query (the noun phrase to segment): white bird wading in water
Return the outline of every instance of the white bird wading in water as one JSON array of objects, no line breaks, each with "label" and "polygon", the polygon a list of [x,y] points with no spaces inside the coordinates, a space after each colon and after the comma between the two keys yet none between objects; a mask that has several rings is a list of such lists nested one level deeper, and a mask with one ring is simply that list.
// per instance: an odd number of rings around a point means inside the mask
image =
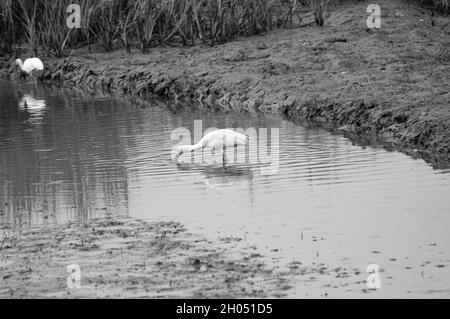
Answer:
[{"label": "white bird wading in water", "polygon": [[208,148],[221,151],[223,159],[223,165],[227,162],[226,154],[225,152],[227,148],[233,148],[239,145],[245,145],[249,142],[249,137],[245,135],[241,134],[229,129],[220,129],[211,132],[205,135],[197,144],[193,145],[184,145],[178,146],[173,150],[175,151],[174,162],[178,164],[178,159],[183,153],[187,153],[192,152],[196,150]]},{"label": "white bird wading in water", "polygon": [[[17,66],[19,66],[22,71],[28,75],[29,75],[30,79],[31,79],[33,72],[38,71],[42,71],[44,70],[44,66],[42,62],[39,58],[30,58],[25,60],[23,63],[21,59],[16,59],[15,62]],[[37,82],[37,77],[36,80]]]}]

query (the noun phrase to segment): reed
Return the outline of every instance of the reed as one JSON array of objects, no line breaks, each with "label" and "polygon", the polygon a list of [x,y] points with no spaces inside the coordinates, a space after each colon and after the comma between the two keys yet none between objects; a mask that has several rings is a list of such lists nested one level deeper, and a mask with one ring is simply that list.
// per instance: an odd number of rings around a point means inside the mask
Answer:
[{"label": "reed", "polygon": [[450,13],[450,0],[419,0],[419,3],[422,5],[430,7],[436,10],[437,11],[445,14],[446,13]]},{"label": "reed", "polygon": [[433,3],[434,7],[441,11],[449,13],[450,11],[450,0],[433,0]]},{"label": "reed", "polygon": [[81,30],[70,29],[65,26],[67,15],[66,8],[73,1],[67,0],[0,0],[0,29],[3,35],[3,46],[20,45],[22,41],[26,42],[36,55],[39,46],[48,54],[62,56],[68,46],[76,46],[83,42],[90,45],[93,39],[97,39],[107,52],[121,44],[129,51],[133,45],[146,52],[153,46],[163,44],[172,44],[180,42],[184,45],[191,45],[199,41],[213,45],[231,40],[237,36],[245,36],[263,33],[280,24],[281,10],[289,11],[288,7],[291,0],[126,0],[80,0],[82,26]]},{"label": "reed", "polygon": [[91,52],[91,42],[98,37],[97,36],[93,29],[94,26],[95,16],[98,0],[78,0],[81,10],[81,28],[79,33],[76,33],[74,41],[75,41],[74,46],[88,45],[89,52]]},{"label": "reed", "polygon": [[[96,41],[100,43],[107,52],[123,46],[129,53],[133,47],[148,53],[151,47],[159,45],[191,45],[201,42],[210,45],[220,44],[232,40],[237,37],[261,34],[278,27],[287,28],[297,27],[302,22],[298,12],[306,10],[313,11],[316,25],[324,25],[324,12],[326,8],[332,10],[332,4],[343,2],[345,0],[80,0],[76,1],[81,7],[82,29],[69,29],[66,25],[67,14],[66,7],[74,1],[68,0],[0,0],[0,29],[2,36],[0,44],[5,50],[14,51],[14,47],[20,50],[23,42],[36,54],[39,48],[47,54],[59,56],[67,54],[69,48],[90,45]],[[424,5],[430,5],[440,12],[450,12],[450,0],[417,0]]]},{"label": "reed", "polygon": [[38,0],[39,4],[41,7],[41,11],[40,18],[37,23],[37,29],[39,30],[40,42],[48,55],[51,54],[57,56],[62,56],[70,37],[77,30],[68,28],[66,24],[68,13],[65,11],[72,1],[68,0],[60,0],[51,2],[44,0]]},{"label": "reed", "polygon": [[19,19],[23,28],[25,32],[25,37],[30,46],[30,47],[33,52],[35,56],[37,56],[39,41],[38,37],[39,37],[36,27],[37,23],[36,19],[38,14],[38,0],[19,0],[16,2],[20,5],[21,14],[19,15]]},{"label": "reed", "polygon": [[157,36],[157,23],[161,23],[160,19],[162,15],[166,12],[170,4],[168,1],[150,0],[136,0],[132,9],[134,18],[133,21],[135,24],[136,35],[140,45],[140,47],[143,52],[147,52],[151,46]]}]

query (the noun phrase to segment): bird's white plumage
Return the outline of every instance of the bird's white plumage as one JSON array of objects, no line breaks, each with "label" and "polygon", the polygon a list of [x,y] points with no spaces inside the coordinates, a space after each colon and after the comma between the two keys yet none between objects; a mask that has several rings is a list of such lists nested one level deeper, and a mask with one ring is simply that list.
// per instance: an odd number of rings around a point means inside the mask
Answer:
[{"label": "bird's white plumage", "polygon": [[248,137],[244,135],[229,129],[220,129],[207,133],[200,142],[203,148],[225,148],[234,147],[238,145],[245,145],[248,139]]},{"label": "bird's white plumage", "polygon": [[[233,148],[239,145],[246,145],[249,139],[246,135],[239,133],[229,129],[220,129],[207,133],[196,145],[182,145],[175,148],[175,152],[174,161],[176,162],[181,154],[194,151],[200,149],[208,148],[218,150],[225,150],[228,148]],[[225,160],[225,154],[224,156],[224,162]]]},{"label": "bird's white plumage", "polygon": [[44,70],[44,66],[42,62],[39,58],[30,58],[28,59],[27,59],[23,62],[19,59],[16,60],[16,64],[20,67],[22,71],[30,75],[33,72],[39,70],[37,71],[42,71]]}]

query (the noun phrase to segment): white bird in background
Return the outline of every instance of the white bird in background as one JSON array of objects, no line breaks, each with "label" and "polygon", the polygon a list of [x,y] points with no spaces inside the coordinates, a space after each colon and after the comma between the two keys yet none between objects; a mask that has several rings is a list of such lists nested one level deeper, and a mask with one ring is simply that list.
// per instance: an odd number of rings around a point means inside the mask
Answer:
[{"label": "white bird in background", "polygon": [[205,135],[197,144],[193,145],[183,145],[177,146],[174,150],[174,161],[178,163],[178,158],[184,153],[192,152],[196,150],[208,148],[211,149],[222,151],[223,163],[225,164],[227,160],[225,152],[227,148],[233,148],[239,145],[245,145],[249,142],[249,137],[245,135],[241,134],[229,129],[220,129],[211,132]]},{"label": "white bird in background", "polygon": [[17,66],[19,66],[22,71],[31,77],[34,71],[42,71],[44,70],[44,66],[41,60],[40,59],[35,57],[36,58],[32,58],[26,59],[23,63],[21,59],[16,59],[15,62]]}]

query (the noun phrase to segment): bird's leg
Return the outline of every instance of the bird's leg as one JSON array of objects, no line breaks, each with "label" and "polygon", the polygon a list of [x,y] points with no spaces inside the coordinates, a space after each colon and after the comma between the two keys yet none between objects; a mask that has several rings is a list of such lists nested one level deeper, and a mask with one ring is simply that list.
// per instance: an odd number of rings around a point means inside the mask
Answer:
[{"label": "bird's leg", "polygon": [[226,152],[226,138],[224,135],[222,142],[222,161],[223,159],[222,163],[224,167],[225,166],[227,161]]},{"label": "bird's leg", "polygon": [[33,79],[33,72],[29,72],[27,76],[28,76],[28,80],[27,84],[34,84]]},{"label": "bird's leg", "polygon": [[226,155],[226,148],[224,147],[222,151],[223,165],[224,167],[228,161],[228,159]]}]

